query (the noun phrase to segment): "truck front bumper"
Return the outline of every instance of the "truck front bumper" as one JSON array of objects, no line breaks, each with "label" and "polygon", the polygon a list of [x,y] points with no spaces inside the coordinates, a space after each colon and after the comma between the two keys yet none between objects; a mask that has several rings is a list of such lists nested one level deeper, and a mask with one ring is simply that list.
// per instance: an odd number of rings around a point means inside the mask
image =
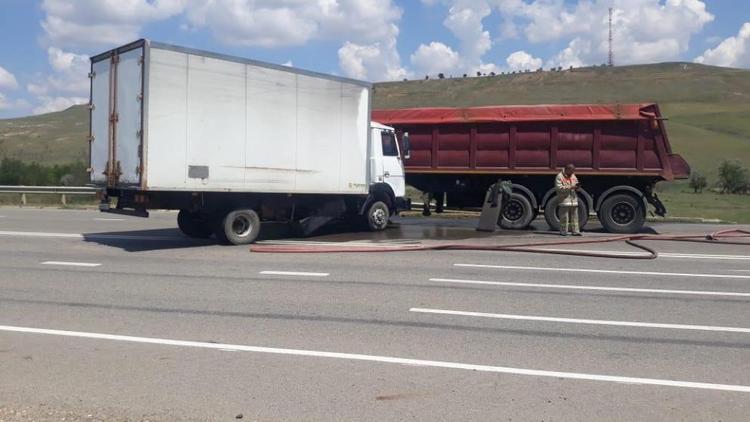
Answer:
[{"label": "truck front bumper", "polygon": [[395,205],[396,207],[395,212],[397,213],[403,211],[410,211],[411,209],[411,200],[412,199],[408,198],[398,197],[400,198],[395,198]]}]

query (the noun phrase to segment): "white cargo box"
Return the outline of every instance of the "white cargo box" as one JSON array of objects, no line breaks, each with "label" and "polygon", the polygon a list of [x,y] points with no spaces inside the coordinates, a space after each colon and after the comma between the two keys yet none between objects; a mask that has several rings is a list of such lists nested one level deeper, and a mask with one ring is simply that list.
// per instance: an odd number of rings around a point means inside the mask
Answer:
[{"label": "white cargo box", "polygon": [[214,191],[363,194],[368,192],[368,158],[371,88],[369,83],[143,40],[92,57],[90,166],[92,182],[110,187],[158,191]]}]

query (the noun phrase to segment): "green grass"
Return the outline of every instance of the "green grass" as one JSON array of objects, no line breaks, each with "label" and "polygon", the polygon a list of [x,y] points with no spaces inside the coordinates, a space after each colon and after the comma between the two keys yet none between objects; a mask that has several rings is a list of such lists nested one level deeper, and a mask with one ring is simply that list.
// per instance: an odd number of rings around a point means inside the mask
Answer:
[{"label": "green grass", "polygon": [[680,191],[676,192],[665,192],[658,194],[668,210],[668,216],[673,217],[697,217],[711,219],[718,219],[726,221],[746,224],[750,223],[750,196],[734,195],[727,195],[710,192],[705,192],[701,194],[696,194],[686,191]]}]

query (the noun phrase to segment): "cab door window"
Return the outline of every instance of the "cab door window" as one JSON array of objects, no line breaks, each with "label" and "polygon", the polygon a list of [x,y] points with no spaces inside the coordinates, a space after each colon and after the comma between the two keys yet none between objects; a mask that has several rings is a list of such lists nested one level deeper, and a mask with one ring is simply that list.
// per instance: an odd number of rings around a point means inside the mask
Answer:
[{"label": "cab door window", "polygon": [[383,156],[397,156],[399,155],[395,137],[394,133],[390,132],[381,132],[382,148],[383,152]]}]

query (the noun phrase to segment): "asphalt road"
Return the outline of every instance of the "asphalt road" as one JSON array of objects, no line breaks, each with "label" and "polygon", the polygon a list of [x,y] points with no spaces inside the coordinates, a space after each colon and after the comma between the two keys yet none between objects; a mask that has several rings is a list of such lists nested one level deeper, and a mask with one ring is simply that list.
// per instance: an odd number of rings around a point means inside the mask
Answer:
[{"label": "asphalt road", "polygon": [[[750,246],[665,242],[650,242],[663,256],[651,261],[500,252],[456,251],[287,255],[250,253],[246,247],[227,247],[181,237],[173,213],[155,213],[147,220],[85,211],[0,208],[0,420],[238,420],[372,420],[535,420],[654,420],[747,421],[750,405]],[[532,231],[476,236],[471,220],[407,219],[381,234],[330,232],[305,241],[363,242],[438,239],[486,244],[523,241],[557,241],[558,237]],[[726,227],[661,224],[649,229],[659,233],[707,233]],[[576,249],[634,252],[624,244],[580,245]]]}]

